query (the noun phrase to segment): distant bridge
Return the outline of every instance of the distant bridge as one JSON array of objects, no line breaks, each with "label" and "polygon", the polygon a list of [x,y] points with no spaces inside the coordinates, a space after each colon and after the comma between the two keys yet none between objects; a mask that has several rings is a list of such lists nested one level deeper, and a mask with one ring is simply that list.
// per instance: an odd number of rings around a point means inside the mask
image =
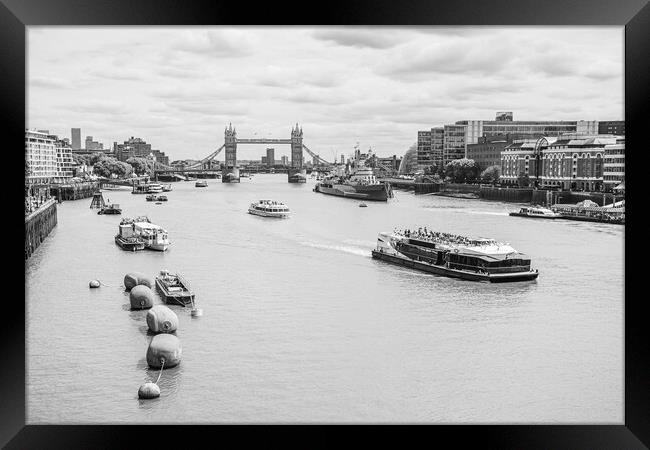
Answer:
[{"label": "distant bridge", "polygon": [[298,124],[291,130],[291,138],[287,139],[255,138],[237,138],[236,130],[231,124],[225,129],[224,136],[224,144],[199,161],[193,164],[182,168],[167,166],[164,168],[155,169],[155,173],[180,173],[198,171],[211,171],[216,170],[210,166],[210,162],[218,156],[221,151],[225,149],[225,168],[226,172],[234,170],[237,166],[237,156],[236,152],[238,144],[291,145],[291,160],[290,169],[299,170],[303,168],[303,151],[306,152],[319,163],[327,167],[332,167],[334,164],[320,157],[303,144],[303,135],[302,128],[299,128]]}]

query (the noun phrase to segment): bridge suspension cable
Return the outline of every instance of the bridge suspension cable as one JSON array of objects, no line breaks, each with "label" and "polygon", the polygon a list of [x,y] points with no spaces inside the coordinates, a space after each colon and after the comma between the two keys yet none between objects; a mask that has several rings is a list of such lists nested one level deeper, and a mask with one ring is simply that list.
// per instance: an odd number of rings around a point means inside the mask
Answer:
[{"label": "bridge suspension cable", "polygon": [[315,158],[321,163],[328,166],[332,166],[333,164],[329,162],[312,152],[308,147],[303,144],[302,146],[305,151],[314,158]]},{"label": "bridge suspension cable", "polygon": [[213,160],[223,149],[226,145],[224,144],[215,151],[200,161],[196,163],[189,166],[185,167],[185,169],[192,169],[201,167],[201,166],[209,161]]}]

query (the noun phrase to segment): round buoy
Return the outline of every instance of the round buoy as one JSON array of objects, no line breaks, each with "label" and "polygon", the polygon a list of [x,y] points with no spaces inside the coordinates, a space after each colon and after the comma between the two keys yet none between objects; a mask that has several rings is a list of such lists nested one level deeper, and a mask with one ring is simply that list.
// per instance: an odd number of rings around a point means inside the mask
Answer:
[{"label": "round buoy", "polygon": [[164,368],[174,367],[179,364],[181,360],[182,350],[180,340],[175,336],[171,334],[158,334],[152,338],[146,353],[147,362],[150,367],[160,369],[163,365],[164,360]]},{"label": "round buoy", "polygon": [[125,275],[124,279],[124,283],[126,290],[130,290],[139,285],[144,285],[150,288],[153,286],[149,278],[145,275],[139,272],[130,272]]},{"label": "round buoy", "polygon": [[89,287],[92,288],[98,288],[100,287],[100,283],[99,280],[91,280],[89,283]]},{"label": "round buoy", "polygon": [[147,382],[140,386],[138,393],[138,397],[142,399],[149,399],[156,398],[160,396],[160,389],[158,385],[152,382]]},{"label": "round buoy", "polygon": [[195,308],[191,310],[191,316],[194,317],[198,317],[202,316],[203,312],[202,309],[198,308]]},{"label": "round buoy", "polygon": [[154,294],[151,289],[146,286],[142,285],[136,285],[131,291],[129,295],[131,307],[133,309],[147,309],[152,307],[154,299]]},{"label": "round buoy", "polygon": [[147,313],[146,320],[149,330],[154,333],[171,333],[177,330],[178,326],[178,317],[169,307],[162,305],[154,305]]}]

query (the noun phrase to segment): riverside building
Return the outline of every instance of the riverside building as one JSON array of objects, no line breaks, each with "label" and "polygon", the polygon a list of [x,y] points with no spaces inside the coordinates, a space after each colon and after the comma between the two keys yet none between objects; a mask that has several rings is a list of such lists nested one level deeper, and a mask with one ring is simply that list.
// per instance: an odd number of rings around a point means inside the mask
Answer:
[{"label": "riverside building", "polygon": [[30,184],[46,184],[52,182],[57,174],[57,155],[55,141],[54,137],[45,131],[25,130],[25,159],[29,171],[26,177],[26,181]]},{"label": "riverside building", "polygon": [[497,165],[497,166],[501,165],[501,153],[512,140],[507,136],[494,136],[490,137],[480,137],[477,144],[467,144],[467,158],[474,160],[477,165],[478,165],[482,171],[491,166]]},{"label": "riverside building", "polygon": [[[546,137],[535,140],[518,140],[507,146],[502,153],[501,162],[502,171],[501,180],[507,184],[518,184],[519,177],[527,175],[530,179],[531,184],[539,187],[565,190],[602,191],[606,189],[604,185],[604,164],[607,148],[612,152],[612,160],[621,159],[615,152],[622,150],[617,145],[624,144],[624,138],[611,135],[585,135],[577,133],[572,133],[558,137]],[[619,168],[620,162],[610,162],[612,168]]]},{"label": "riverside building", "polygon": [[[442,140],[443,140],[441,161],[444,166],[453,159],[469,158],[467,151],[468,145],[479,143],[479,138],[484,137],[489,138],[501,136],[510,136],[511,140],[526,139],[534,139],[542,137],[560,136],[567,133],[577,133],[587,135],[599,135],[599,121],[514,121],[512,112],[499,112],[494,120],[489,121],[479,120],[462,120],[442,127]],[[418,168],[423,164],[429,164],[433,159],[432,154],[434,150],[432,131],[418,131]]]},{"label": "riverside building", "polygon": [[616,143],[608,144],[604,147],[605,153],[603,167],[603,182],[605,191],[610,192],[620,184],[625,181],[625,136],[621,136],[616,138]]}]

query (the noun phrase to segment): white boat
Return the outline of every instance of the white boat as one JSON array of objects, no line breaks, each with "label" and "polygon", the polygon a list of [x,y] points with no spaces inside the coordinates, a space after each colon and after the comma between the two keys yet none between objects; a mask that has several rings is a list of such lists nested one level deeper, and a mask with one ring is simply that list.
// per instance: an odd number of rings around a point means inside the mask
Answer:
[{"label": "white boat", "polygon": [[256,203],[252,203],[247,211],[251,214],[267,217],[280,217],[278,218],[286,217],[290,214],[290,210],[284,203],[276,201],[270,200],[260,200]]},{"label": "white boat", "polygon": [[158,193],[163,192],[163,187],[161,184],[155,183],[149,183],[147,187],[147,193]]},{"label": "white boat", "polygon": [[133,234],[143,240],[146,248],[158,251],[166,251],[170,244],[167,231],[161,227],[152,223],[146,216],[142,216],[135,219],[127,219],[122,222],[124,223],[131,222],[133,227]]},{"label": "white boat", "polygon": [[172,191],[172,185],[170,184],[165,184],[167,185],[162,185],[162,188],[163,192],[167,192]]},{"label": "white boat", "polygon": [[562,217],[562,215],[553,211],[549,209],[538,206],[532,207],[523,207],[517,212],[510,212],[509,215],[512,216],[526,217],[539,218],[554,219]]},{"label": "white boat", "polygon": [[208,185],[207,181],[201,180],[197,181],[196,180],[195,187],[207,187]]}]

